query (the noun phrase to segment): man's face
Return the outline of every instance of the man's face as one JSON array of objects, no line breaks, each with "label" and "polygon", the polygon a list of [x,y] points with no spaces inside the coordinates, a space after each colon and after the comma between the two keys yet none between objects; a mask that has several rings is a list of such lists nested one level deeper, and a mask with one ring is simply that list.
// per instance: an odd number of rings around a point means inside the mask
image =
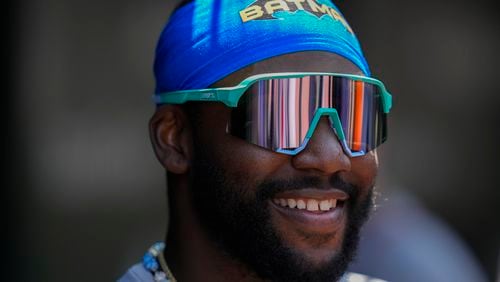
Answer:
[{"label": "man's face", "polygon": [[[192,180],[190,193],[196,213],[207,235],[227,254],[253,270],[262,278],[286,281],[335,281],[345,270],[352,257],[357,243],[359,227],[364,221],[371,205],[371,196],[378,165],[376,154],[372,152],[362,157],[350,158],[345,154],[327,118],[322,118],[306,148],[295,156],[276,153],[249,143],[227,133],[227,128],[232,109],[218,103],[200,103],[193,107],[198,116],[192,119],[194,154],[191,173]],[[277,57],[258,63],[237,72],[216,83],[217,87],[236,85],[250,75],[271,72],[312,71],[360,74],[359,70],[350,62],[336,55],[322,52],[303,52]],[[335,201],[337,206],[326,211],[313,210],[331,206]],[[300,209],[295,205],[305,205],[306,209]]]}]

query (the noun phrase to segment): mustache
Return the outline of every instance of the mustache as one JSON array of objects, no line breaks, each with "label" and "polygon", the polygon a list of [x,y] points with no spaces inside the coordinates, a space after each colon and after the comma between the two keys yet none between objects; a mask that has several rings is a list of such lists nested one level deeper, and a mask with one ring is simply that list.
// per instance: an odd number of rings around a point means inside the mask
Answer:
[{"label": "mustache", "polygon": [[263,200],[272,199],[276,194],[288,191],[299,190],[309,188],[313,188],[321,190],[338,189],[348,194],[351,199],[356,199],[360,190],[359,187],[346,181],[338,174],[333,174],[328,180],[326,184],[321,178],[312,176],[293,179],[285,179],[265,181],[258,186],[257,198]]}]

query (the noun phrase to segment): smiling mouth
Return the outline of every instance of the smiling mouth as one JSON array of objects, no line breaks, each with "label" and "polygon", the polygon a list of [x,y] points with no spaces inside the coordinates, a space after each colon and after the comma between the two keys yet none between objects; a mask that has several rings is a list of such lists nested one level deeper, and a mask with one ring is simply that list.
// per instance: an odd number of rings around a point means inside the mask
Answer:
[{"label": "smiling mouth", "polygon": [[305,189],[289,191],[276,194],[272,200],[275,205],[285,208],[320,213],[325,213],[334,210],[339,207],[343,207],[345,200],[346,202],[349,198],[348,194],[338,189],[332,189],[326,190],[311,188],[307,188]]},{"label": "smiling mouth", "polygon": [[286,199],[282,198],[274,198],[273,201],[275,204],[285,208],[301,210],[318,213],[323,213],[328,212],[337,207],[343,206],[344,201],[337,199],[332,198],[330,199],[318,199],[296,198],[290,198]]},{"label": "smiling mouth", "polygon": [[341,228],[345,223],[345,219],[346,215],[345,206],[349,199],[349,195],[341,190],[335,189],[324,190],[324,189],[307,188],[305,189],[289,191],[276,194],[270,202],[273,208],[282,219],[292,224],[300,227],[300,229],[323,233],[328,232],[332,232]]}]

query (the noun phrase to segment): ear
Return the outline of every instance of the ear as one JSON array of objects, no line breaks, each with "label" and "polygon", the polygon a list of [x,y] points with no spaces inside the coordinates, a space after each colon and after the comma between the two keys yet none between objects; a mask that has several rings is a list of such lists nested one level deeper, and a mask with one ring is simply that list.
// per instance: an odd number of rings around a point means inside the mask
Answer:
[{"label": "ear", "polygon": [[185,174],[188,170],[191,157],[191,132],[185,111],[180,105],[164,105],[159,107],[151,119],[149,125],[151,141],[156,155],[158,159],[167,171],[177,174]]}]

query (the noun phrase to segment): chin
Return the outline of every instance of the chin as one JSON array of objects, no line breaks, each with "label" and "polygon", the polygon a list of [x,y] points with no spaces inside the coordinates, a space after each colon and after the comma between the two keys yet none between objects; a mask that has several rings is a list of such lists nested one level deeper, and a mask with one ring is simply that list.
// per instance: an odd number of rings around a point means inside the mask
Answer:
[{"label": "chin", "polygon": [[304,263],[305,261],[311,268],[316,269],[320,269],[328,265],[339,255],[339,251],[319,250],[314,250],[313,252],[309,252],[303,253],[301,254],[304,259]]},{"label": "chin", "polygon": [[301,239],[297,240],[290,238],[286,238],[286,236],[280,236],[284,241],[284,245],[288,247],[295,256],[308,265],[313,268],[321,268],[329,264],[334,260],[341,255],[343,244],[343,232],[336,232],[332,234],[303,234]]}]

